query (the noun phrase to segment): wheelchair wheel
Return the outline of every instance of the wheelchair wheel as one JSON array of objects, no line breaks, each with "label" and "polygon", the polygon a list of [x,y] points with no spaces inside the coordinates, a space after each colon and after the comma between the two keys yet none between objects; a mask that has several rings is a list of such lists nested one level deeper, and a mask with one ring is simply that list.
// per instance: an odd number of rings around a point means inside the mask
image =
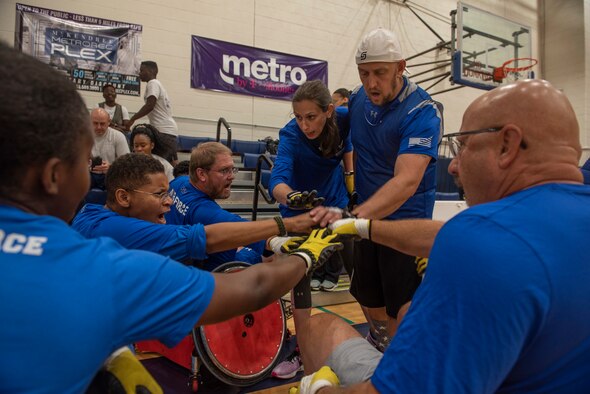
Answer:
[{"label": "wheelchair wheel", "polygon": [[[243,315],[221,323],[199,327],[193,330],[193,337],[198,355],[201,361],[214,376],[226,384],[240,387],[249,386],[267,378],[278,361],[278,357],[282,349],[286,333],[286,320],[282,300],[278,300],[257,311]],[[229,262],[218,267],[212,272],[235,272],[246,268],[250,264],[239,262]]]}]

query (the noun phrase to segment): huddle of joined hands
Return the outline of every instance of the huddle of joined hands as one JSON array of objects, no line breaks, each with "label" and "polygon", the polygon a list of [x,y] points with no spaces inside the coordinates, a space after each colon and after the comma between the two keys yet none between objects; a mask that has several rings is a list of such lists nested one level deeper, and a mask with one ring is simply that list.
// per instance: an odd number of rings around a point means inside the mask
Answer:
[{"label": "huddle of joined hands", "polygon": [[[343,248],[342,240],[353,239],[370,239],[370,227],[371,221],[367,219],[357,219],[345,210],[340,210],[344,219],[337,220],[326,228],[313,230],[309,236],[275,236],[269,240],[269,246],[276,255],[299,255],[306,261],[307,271],[314,270],[325,263],[334,252]],[[322,197],[317,197],[317,191],[313,190],[309,192],[293,191],[287,195],[287,206],[292,209],[299,210],[308,210],[317,207],[326,200]]]}]

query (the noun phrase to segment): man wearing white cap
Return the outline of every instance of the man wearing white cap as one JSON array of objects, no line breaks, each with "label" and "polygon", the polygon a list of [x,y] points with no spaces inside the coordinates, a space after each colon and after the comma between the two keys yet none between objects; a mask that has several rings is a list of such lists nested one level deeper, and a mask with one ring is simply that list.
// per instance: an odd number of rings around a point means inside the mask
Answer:
[{"label": "man wearing white cap", "polygon": [[[362,86],[352,92],[349,107],[352,140],[355,152],[355,184],[359,203],[351,213],[361,218],[393,220],[413,218],[431,218],[435,199],[435,162],[437,158],[437,146],[442,133],[441,116],[435,103],[427,93],[403,75],[406,63],[402,55],[399,42],[395,34],[390,31],[380,28],[368,33],[361,42],[355,55]],[[371,330],[367,338],[381,351],[387,346],[389,339],[395,332],[405,306],[410,300],[422,280],[416,271],[415,257],[366,240],[355,243],[355,266],[351,286],[351,292],[362,306],[371,324]]]}]

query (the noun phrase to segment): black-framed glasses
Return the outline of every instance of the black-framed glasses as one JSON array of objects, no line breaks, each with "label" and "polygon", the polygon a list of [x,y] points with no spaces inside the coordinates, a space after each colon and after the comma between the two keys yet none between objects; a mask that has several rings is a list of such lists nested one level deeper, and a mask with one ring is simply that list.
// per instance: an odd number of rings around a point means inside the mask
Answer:
[{"label": "black-framed glasses", "polygon": [[235,167],[229,167],[219,170],[207,169],[207,171],[212,171],[217,172],[221,174],[225,177],[229,176],[231,174],[235,175],[239,172],[239,168]]},{"label": "black-framed glasses", "polygon": [[491,128],[487,128],[475,130],[459,132],[448,134],[442,137],[446,138],[451,152],[454,157],[457,157],[461,151],[463,147],[462,141],[459,141],[458,138],[459,137],[467,135],[471,135],[485,133],[496,132],[500,131],[504,127],[495,127]]},{"label": "black-framed glasses", "polygon": [[169,192],[168,191],[160,192],[160,193],[144,191],[135,189],[131,189],[130,191],[146,194],[152,195],[159,198],[160,199],[162,203],[168,198],[172,198]]}]

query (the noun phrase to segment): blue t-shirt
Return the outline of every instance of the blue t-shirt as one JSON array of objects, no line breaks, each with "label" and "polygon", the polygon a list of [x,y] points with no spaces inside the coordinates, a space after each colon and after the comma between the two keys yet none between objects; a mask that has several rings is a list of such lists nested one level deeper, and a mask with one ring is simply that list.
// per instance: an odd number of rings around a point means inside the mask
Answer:
[{"label": "blue t-shirt", "polygon": [[441,116],[434,102],[426,92],[404,77],[404,86],[396,98],[385,106],[377,106],[371,103],[362,86],[351,95],[349,106],[352,141],[356,155],[355,168],[355,184],[359,199],[359,204],[369,199],[373,194],[393,177],[397,156],[404,154],[423,154],[432,158],[414,195],[395,211],[384,219],[419,218],[431,218],[435,199],[435,162],[437,158],[438,144],[442,134]]},{"label": "blue t-shirt", "polygon": [[590,187],[584,185],[546,184],[522,191],[498,201],[473,207],[457,215],[444,225],[436,238],[430,257],[427,274],[415,295],[411,306],[371,380],[380,393],[424,393],[437,392],[460,393],[530,393],[535,392],[558,393],[590,393],[590,245],[587,241],[590,227]]},{"label": "blue t-shirt", "polygon": [[0,391],[8,393],[23,392],[50,393],[79,393],[84,391],[105,359],[117,348],[140,340],[159,339],[169,346],[175,346],[189,332],[208,306],[214,290],[214,278],[210,273],[186,266],[162,256],[148,252],[127,250],[110,238],[86,239],[56,217],[32,215],[15,208],[0,205],[0,336]]},{"label": "blue t-shirt", "polygon": [[[246,222],[246,220],[221,208],[215,201],[191,184],[188,176],[182,176],[173,180],[170,184],[170,191],[173,201],[171,209],[165,216],[167,223],[179,225],[190,225],[200,223],[204,225],[226,222]],[[266,241],[260,241],[246,246],[238,252],[234,249],[210,254],[204,265],[204,269],[208,270],[212,270],[224,263],[234,261],[242,261],[251,264],[261,262],[262,258],[262,254],[265,248]]]},{"label": "blue t-shirt", "polygon": [[103,236],[110,237],[126,248],[144,250],[154,252],[183,262],[189,259],[197,259],[202,260],[207,258],[206,249],[206,236],[203,224],[187,225],[166,225],[153,223],[134,218],[122,216],[102,206],[94,204],[86,204],[73,220],[72,227],[87,238],[95,238]]},{"label": "blue t-shirt", "polygon": [[[319,197],[325,197],[324,205],[345,208],[348,202],[348,196],[345,186],[341,164],[344,153],[351,152],[352,148],[349,130],[348,109],[343,106],[336,108],[337,123],[342,143],[338,153],[331,158],[322,157],[319,151],[300,129],[294,118],[279,132],[280,143],[277,157],[272,170],[269,187],[271,194],[276,186],[281,183],[285,183],[294,190],[305,191],[317,190]],[[289,217],[301,214],[302,210],[292,210],[281,204],[279,208],[283,217]]]}]

